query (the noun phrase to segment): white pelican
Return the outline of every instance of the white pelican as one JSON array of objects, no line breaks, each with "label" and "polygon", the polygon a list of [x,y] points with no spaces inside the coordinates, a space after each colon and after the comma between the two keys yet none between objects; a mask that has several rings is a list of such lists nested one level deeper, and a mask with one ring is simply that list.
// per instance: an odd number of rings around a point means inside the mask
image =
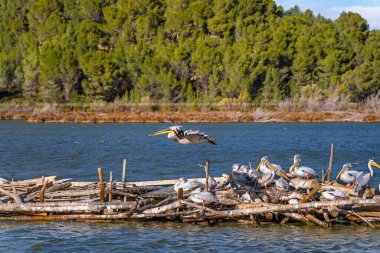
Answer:
[{"label": "white pelican", "polygon": [[268,158],[267,156],[263,156],[261,159],[259,164],[257,168],[256,167],[256,172],[258,172],[260,170],[263,174],[267,174],[272,173],[273,170],[277,175],[278,175],[286,179],[286,180],[290,180],[289,179],[286,175],[285,171],[282,169],[280,165],[269,162]]},{"label": "white pelican", "polygon": [[208,142],[215,145],[217,144],[215,139],[198,130],[192,131],[194,130],[184,130],[186,131],[181,130],[182,126],[172,126],[167,129],[162,130],[149,135],[150,136],[154,136],[164,134],[168,134],[168,139],[172,140],[181,144],[195,144],[199,143]]},{"label": "white pelican", "polygon": [[337,189],[331,188],[332,189],[328,189],[321,192],[321,194],[324,198],[328,200],[332,200],[347,199],[347,196],[341,191]]},{"label": "white pelican", "polygon": [[352,166],[352,164],[350,163],[345,163],[342,168],[338,174],[336,178],[336,180],[340,179],[343,182],[347,184],[352,184],[355,180],[357,176],[360,172],[358,171],[353,170],[349,170]]},{"label": "white pelican", "polygon": [[188,180],[185,178],[181,178],[175,183],[174,188],[174,189],[177,193],[179,188],[182,188],[184,192],[187,192],[195,189],[200,187],[204,187],[205,186],[201,183],[197,181],[192,180]]},{"label": "white pelican", "polygon": [[317,177],[317,174],[313,168],[303,166],[299,167],[300,162],[301,164],[301,159],[299,154],[296,154],[294,157],[294,162],[289,171],[289,172],[297,177],[304,178],[313,178]]},{"label": "white pelican", "polygon": [[354,183],[354,192],[357,193],[366,188],[369,183],[371,179],[374,175],[374,170],[373,172],[372,166],[374,166],[378,168],[380,168],[380,165],[376,163],[373,159],[370,159],[368,163],[368,168],[370,172],[365,174],[363,173],[365,172],[360,172],[357,176]]},{"label": "white pelican", "polygon": [[207,205],[208,204],[218,203],[219,201],[219,200],[215,195],[210,192],[203,192],[202,193],[201,188],[197,188],[197,189],[193,191],[189,198],[192,202],[199,204]]}]

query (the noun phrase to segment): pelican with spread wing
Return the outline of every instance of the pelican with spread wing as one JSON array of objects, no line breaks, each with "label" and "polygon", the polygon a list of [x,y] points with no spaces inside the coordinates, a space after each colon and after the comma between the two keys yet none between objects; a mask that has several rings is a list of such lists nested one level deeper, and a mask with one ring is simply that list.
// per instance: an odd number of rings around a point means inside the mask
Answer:
[{"label": "pelican with spread wing", "polygon": [[354,192],[356,192],[357,193],[366,188],[369,183],[371,179],[374,175],[374,170],[373,172],[372,166],[374,166],[378,168],[380,168],[380,165],[376,163],[373,159],[370,159],[367,165],[368,165],[369,173],[360,172],[356,177],[355,179],[354,186]]},{"label": "pelican with spread wing", "polygon": [[172,126],[168,128],[154,133],[149,135],[150,136],[154,136],[164,134],[168,134],[168,139],[172,140],[181,144],[189,145],[190,144],[196,144],[206,142],[216,145],[216,141],[213,137],[209,136],[204,133],[199,131],[200,130],[181,130],[182,126]]}]

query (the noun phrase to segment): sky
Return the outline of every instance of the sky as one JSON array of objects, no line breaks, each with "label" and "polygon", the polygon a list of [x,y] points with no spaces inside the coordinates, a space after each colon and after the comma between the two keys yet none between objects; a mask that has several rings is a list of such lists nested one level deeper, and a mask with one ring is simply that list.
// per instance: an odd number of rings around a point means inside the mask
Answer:
[{"label": "sky", "polygon": [[313,11],[314,15],[320,14],[325,17],[333,20],[337,18],[341,12],[345,11],[349,11],[359,13],[362,17],[366,19],[371,29],[380,29],[380,0],[363,0],[359,1],[347,0],[274,0],[277,4],[283,6],[285,10],[297,5],[303,10],[309,9]]}]

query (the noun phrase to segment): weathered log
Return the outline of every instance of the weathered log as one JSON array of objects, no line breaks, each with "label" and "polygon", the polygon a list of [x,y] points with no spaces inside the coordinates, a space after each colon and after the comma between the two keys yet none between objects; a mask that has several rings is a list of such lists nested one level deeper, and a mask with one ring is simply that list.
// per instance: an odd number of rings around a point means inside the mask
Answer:
[{"label": "weathered log", "polygon": [[297,222],[305,223],[305,224],[309,223],[309,220],[303,215],[298,213],[292,212],[283,212],[282,214],[286,217],[292,220],[299,221]]},{"label": "weathered log", "polygon": [[268,203],[262,202],[260,203],[254,203],[240,204],[235,206],[235,209],[243,209],[252,208],[268,206],[273,206],[277,204],[272,203]]},{"label": "weathered log", "polygon": [[0,203],[0,213],[36,213],[51,212],[58,213],[81,212],[98,212],[102,211],[106,209],[127,210],[136,209],[136,202],[124,202],[121,204],[109,204],[97,203],[59,202],[52,202],[48,203],[44,202],[32,203],[25,203],[21,204],[17,203]]},{"label": "weathered log", "polygon": [[215,212],[215,210],[205,206],[198,205],[194,203],[184,200],[180,200],[180,203],[186,205],[186,206],[196,208],[200,210],[211,212]]},{"label": "weathered log", "polygon": [[301,200],[301,203],[305,203],[317,193],[320,188],[320,185],[319,184],[315,186],[305,198]]},{"label": "weathered log", "polygon": [[328,223],[324,222],[320,220],[314,216],[308,213],[306,215],[305,213],[305,218],[306,218],[310,221],[318,225],[323,227],[327,227],[329,226]]},{"label": "weathered log", "polygon": [[232,210],[224,211],[220,211],[212,213],[208,213],[206,214],[209,219],[214,219],[231,217],[237,217],[249,215],[254,214],[263,214],[269,212],[282,212],[295,211],[310,208],[324,208],[332,206],[354,205],[358,204],[362,206],[380,206],[380,200],[370,199],[348,199],[350,200],[326,201],[312,202],[296,204],[279,205],[269,206],[265,206],[253,208]]},{"label": "weathered log", "polygon": [[130,218],[131,214],[129,213],[120,213],[118,214],[71,214],[67,215],[63,214],[59,215],[53,214],[55,215],[27,215],[7,216],[0,216],[0,220],[125,220]]},{"label": "weathered log", "polygon": [[357,213],[353,211],[350,212],[350,213],[355,216],[359,218],[359,219],[363,221],[369,226],[373,228],[375,228],[375,226],[365,218]]},{"label": "weathered log", "polygon": [[301,200],[305,199],[307,197],[303,194],[298,192],[292,192],[290,195],[286,196],[284,196],[280,197],[280,200],[283,201],[287,201],[292,199],[296,199]]},{"label": "weathered log", "polygon": [[167,212],[171,210],[177,209],[180,205],[181,205],[179,201],[175,201],[175,202],[162,206],[150,209],[145,210],[143,213],[146,214],[159,214]]},{"label": "weathered log", "polygon": [[5,195],[11,198],[17,203],[23,203],[23,202],[19,196],[17,194],[13,193],[10,192],[1,188],[0,187],[0,192]]}]

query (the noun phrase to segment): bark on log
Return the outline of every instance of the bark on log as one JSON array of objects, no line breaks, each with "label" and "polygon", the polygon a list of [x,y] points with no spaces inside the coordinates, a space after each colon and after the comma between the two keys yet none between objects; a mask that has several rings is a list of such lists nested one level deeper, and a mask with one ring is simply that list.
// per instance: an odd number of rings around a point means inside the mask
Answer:
[{"label": "bark on log", "polygon": [[173,210],[177,208],[181,205],[179,202],[180,201],[175,201],[175,202],[162,206],[150,209],[145,210],[143,213],[146,214],[159,214],[167,212],[171,210]]},{"label": "bark on log", "polygon": [[130,210],[136,208],[136,202],[124,202],[121,204],[109,204],[97,203],[59,202],[54,202],[48,203],[45,202],[41,203],[25,203],[21,204],[17,203],[0,203],[0,213],[34,213],[51,212],[58,213],[81,212],[98,212],[102,211],[106,209],[113,210],[111,209],[124,210]]},{"label": "bark on log", "polygon": [[20,197],[16,194],[10,192],[1,188],[0,187],[0,192],[5,195],[11,198],[17,203],[23,203]]},{"label": "bark on log", "polygon": [[334,206],[354,205],[369,206],[380,206],[380,200],[370,199],[352,199],[354,200],[348,199],[350,200],[326,201],[310,202],[306,203],[281,205],[268,206],[253,208],[223,211],[220,211],[212,213],[208,213],[206,214],[209,219],[228,218],[244,216],[254,214],[262,214],[270,212],[282,212],[295,211],[303,209],[312,208],[324,208]]},{"label": "bark on log", "polygon": [[308,213],[305,216],[308,220],[322,227],[326,227],[325,228],[329,226],[328,223],[324,222],[320,220],[314,216]]},{"label": "bark on log", "polygon": [[309,220],[303,215],[298,213],[292,212],[285,212],[283,213],[282,213],[285,217],[290,219],[293,220],[303,223],[307,224],[308,222],[309,224]]}]

